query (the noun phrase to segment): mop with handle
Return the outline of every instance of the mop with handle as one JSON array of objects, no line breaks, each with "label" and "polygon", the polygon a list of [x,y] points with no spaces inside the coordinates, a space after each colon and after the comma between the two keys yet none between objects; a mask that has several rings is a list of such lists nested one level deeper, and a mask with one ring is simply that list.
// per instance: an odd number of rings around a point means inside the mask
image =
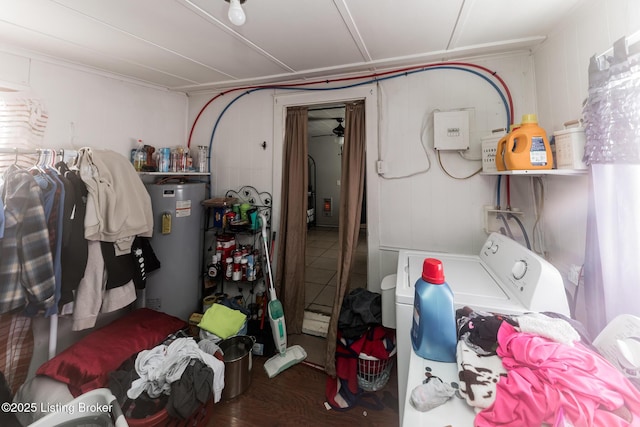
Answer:
[{"label": "mop with handle", "polygon": [[268,286],[269,294],[269,301],[267,307],[267,311],[277,353],[265,362],[264,369],[270,379],[292,366],[304,360],[307,356],[306,352],[300,345],[294,345],[287,348],[287,338],[286,327],[283,308],[281,303],[276,296],[267,243],[266,218],[264,214],[260,213],[259,217],[262,224],[262,239],[264,244],[266,264],[269,282]]}]

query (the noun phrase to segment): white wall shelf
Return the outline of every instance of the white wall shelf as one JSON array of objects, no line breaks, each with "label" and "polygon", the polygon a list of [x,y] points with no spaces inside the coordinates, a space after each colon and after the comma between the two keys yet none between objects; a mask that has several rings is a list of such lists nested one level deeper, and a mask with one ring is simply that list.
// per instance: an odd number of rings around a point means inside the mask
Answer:
[{"label": "white wall shelf", "polygon": [[138,172],[139,175],[162,176],[208,176],[211,174],[208,172],[147,172],[142,171]]},{"label": "white wall shelf", "polygon": [[586,175],[589,170],[560,169],[548,169],[546,170],[513,170],[505,171],[483,172],[480,174],[485,175],[515,175],[513,176],[524,175],[536,176],[543,175],[552,175],[569,176]]}]

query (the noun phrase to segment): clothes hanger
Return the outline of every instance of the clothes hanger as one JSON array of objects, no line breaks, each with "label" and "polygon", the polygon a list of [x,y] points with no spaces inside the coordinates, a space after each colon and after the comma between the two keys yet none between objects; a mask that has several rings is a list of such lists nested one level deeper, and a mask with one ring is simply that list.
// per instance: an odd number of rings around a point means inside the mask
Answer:
[{"label": "clothes hanger", "polygon": [[43,158],[46,154],[44,149],[40,149],[39,151],[38,149],[38,158],[34,165],[28,170],[37,171],[42,174],[46,174],[42,167],[43,162]]}]

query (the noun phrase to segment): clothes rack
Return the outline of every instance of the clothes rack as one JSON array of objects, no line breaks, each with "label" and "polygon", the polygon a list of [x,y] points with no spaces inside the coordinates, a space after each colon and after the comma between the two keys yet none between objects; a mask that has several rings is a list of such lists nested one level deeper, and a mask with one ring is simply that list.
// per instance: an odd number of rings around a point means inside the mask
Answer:
[{"label": "clothes rack", "polygon": [[[0,147],[0,154],[15,155],[17,161],[18,156],[23,155],[40,155],[44,153],[55,153],[56,161],[60,160],[65,162],[77,156],[77,150],[59,149],[49,149],[43,148],[29,149],[14,147]],[[48,355],[49,360],[56,355],[57,348],[58,326],[58,314],[52,314],[49,318],[49,332]]]},{"label": "clothes rack", "polygon": [[60,148],[62,149],[47,149],[45,148],[27,149],[15,147],[0,147],[0,154],[8,154],[17,156],[22,155],[39,155],[46,152],[51,150],[55,152],[56,158],[65,162],[72,158],[77,157],[77,150]]}]

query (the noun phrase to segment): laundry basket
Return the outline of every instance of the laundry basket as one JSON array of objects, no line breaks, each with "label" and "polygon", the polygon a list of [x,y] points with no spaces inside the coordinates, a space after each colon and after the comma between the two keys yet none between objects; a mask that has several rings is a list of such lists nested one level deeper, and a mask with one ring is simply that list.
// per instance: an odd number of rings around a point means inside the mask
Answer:
[{"label": "laundry basket", "polygon": [[130,427],[206,427],[213,415],[214,403],[211,399],[208,403],[200,405],[190,417],[184,420],[178,418],[174,418],[170,416],[166,409],[164,409],[148,417],[139,419],[127,419],[128,425]]},{"label": "laundry basket", "polygon": [[[41,406],[50,407],[49,414],[29,425],[35,427],[79,427],[83,426],[90,427],[129,427],[115,396],[106,388],[99,388],[83,394],[71,401],[63,405],[59,404],[47,406],[47,403],[41,403]],[[29,409],[36,404],[26,404]]]},{"label": "laundry basket", "polygon": [[[127,418],[128,427],[206,427],[213,416],[215,403],[213,395],[207,402],[200,404],[194,412],[186,419],[182,419],[175,417],[171,417],[166,408],[159,411],[144,418]],[[220,351],[216,351],[213,355],[218,359],[222,361],[224,357]]]},{"label": "laundry basket", "polygon": [[394,348],[387,359],[381,359],[362,353],[359,354],[357,380],[360,387],[361,388],[366,391],[376,391],[382,389],[388,381],[393,367],[396,351],[397,348]]}]

